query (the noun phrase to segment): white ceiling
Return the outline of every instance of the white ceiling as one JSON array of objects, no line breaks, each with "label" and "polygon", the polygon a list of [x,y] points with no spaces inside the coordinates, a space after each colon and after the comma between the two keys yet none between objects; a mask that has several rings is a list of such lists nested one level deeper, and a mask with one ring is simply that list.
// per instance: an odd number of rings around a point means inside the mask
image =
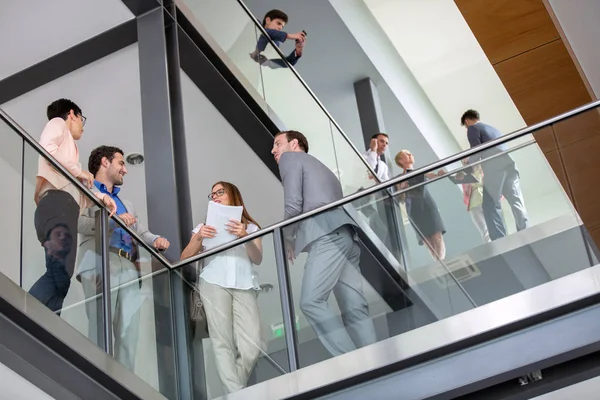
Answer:
[{"label": "white ceiling", "polygon": [[121,0],[54,0],[50,1],[34,0],[4,0],[2,6],[2,11],[0,15],[0,34],[3,39],[0,43],[0,52],[2,59],[0,66],[0,79],[3,79],[21,70],[69,48],[102,32],[133,18],[133,14],[126,7]]}]

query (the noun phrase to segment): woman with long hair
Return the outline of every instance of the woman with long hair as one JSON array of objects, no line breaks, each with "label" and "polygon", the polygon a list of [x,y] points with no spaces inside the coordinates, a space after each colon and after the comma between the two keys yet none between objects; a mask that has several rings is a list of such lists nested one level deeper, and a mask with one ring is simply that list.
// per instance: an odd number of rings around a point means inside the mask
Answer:
[{"label": "woman with long hair", "polygon": [[[208,328],[216,360],[217,370],[226,392],[230,393],[245,388],[249,376],[259,356],[261,339],[260,322],[256,290],[260,290],[253,266],[262,264],[262,240],[258,238],[244,244],[207,258],[197,283],[205,310]],[[245,206],[239,189],[232,183],[220,181],[214,184],[208,197],[213,202],[228,206],[244,206],[241,221],[232,220],[226,225],[228,232],[240,238],[258,230],[260,226],[250,215]],[[180,257],[184,259],[202,252],[204,239],[214,237],[217,233],[216,228],[200,223],[193,231],[194,235]]]},{"label": "woman with long hair", "polygon": [[[429,192],[426,187],[422,187],[422,192],[408,191],[402,197],[406,205],[407,212],[414,226],[419,232],[421,237],[419,241],[420,246],[425,243],[434,260],[443,260],[446,255],[446,250],[443,235],[446,231],[435,201]],[[403,169],[403,173],[405,174],[413,170],[414,162],[414,157],[410,151],[406,150],[402,150],[396,155],[395,160],[396,164]],[[408,183],[405,181],[400,186],[401,190],[408,187]],[[432,173],[424,175],[428,178],[432,178],[438,175]]]}]

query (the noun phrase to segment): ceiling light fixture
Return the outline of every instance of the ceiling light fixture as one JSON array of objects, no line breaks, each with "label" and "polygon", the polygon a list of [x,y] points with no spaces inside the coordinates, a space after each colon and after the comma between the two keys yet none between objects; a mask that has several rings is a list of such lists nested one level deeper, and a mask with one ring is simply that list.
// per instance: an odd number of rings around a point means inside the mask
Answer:
[{"label": "ceiling light fixture", "polygon": [[143,154],[135,152],[126,155],[125,158],[126,162],[131,165],[139,165],[143,163],[144,162],[144,158]]}]

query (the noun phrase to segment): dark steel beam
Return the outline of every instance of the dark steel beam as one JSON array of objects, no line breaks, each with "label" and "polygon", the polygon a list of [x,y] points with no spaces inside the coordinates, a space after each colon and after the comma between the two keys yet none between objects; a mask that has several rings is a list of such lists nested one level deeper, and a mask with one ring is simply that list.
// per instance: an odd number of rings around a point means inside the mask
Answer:
[{"label": "dark steel beam", "polygon": [[403,399],[455,399],[516,378],[539,369],[545,369],[600,351],[600,332],[598,321],[600,317],[600,295],[594,295],[537,315],[449,345],[397,363],[334,383],[290,398],[297,399],[310,399],[321,398],[332,399],[373,397],[382,400],[398,398],[398,391],[401,387]]},{"label": "dark steel beam", "polygon": [[89,64],[137,42],[137,26],[135,18],[119,25],[89,39],[34,65],[12,75],[0,81],[0,104],[5,103]]},{"label": "dark steel beam", "polygon": [[133,14],[138,17],[154,9],[162,6],[163,0],[121,0]]},{"label": "dark steel beam", "polygon": [[[172,15],[161,6],[137,18],[140,77],[144,147],[146,158],[145,169],[147,193],[148,223],[151,231],[158,232],[170,240],[171,245],[166,254],[168,260],[177,260],[190,235],[192,220],[187,157],[183,119],[178,51],[177,27]],[[166,351],[174,351],[176,387],[178,398],[192,398],[192,381],[190,363],[189,315],[186,311],[188,292],[180,279],[175,279],[169,272],[170,280],[156,287],[154,294],[158,299],[162,290],[170,292],[170,307],[168,311],[155,304],[155,323],[158,331],[161,325],[171,325],[173,333],[174,348],[167,347]],[[161,392],[174,393],[170,387],[173,380],[167,369],[168,361],[159,358]]]},{"label": "dark steel beam", "polygon": [[74,398],[115,399],[137,399],[141,398],[113,379],[105,372],[81,355],[66,342],[54,336],[33,320],[29,315],[25,314],[3,298],[0,299],[0,361],[41,389],[56,398],[67,399]]}]

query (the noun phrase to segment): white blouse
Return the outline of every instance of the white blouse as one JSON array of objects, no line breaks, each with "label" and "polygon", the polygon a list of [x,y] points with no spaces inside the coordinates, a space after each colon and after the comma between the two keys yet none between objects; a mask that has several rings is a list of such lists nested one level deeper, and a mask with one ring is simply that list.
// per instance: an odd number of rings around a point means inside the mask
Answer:
[{"label": "white blouse", "polygon": [[[226,288],[239,289],[246,290],[250,289],[261,290],[258,281],[258,276],[254,266],[248,255],[246,244],[243,244],[204,259],[204,266],[199,277],[208,282]],[[249,234],[257,231],[259,227],[254,224],[249,223],[246,230]],[[203,225],[201,222],[191,233],[196,234]]]}]

